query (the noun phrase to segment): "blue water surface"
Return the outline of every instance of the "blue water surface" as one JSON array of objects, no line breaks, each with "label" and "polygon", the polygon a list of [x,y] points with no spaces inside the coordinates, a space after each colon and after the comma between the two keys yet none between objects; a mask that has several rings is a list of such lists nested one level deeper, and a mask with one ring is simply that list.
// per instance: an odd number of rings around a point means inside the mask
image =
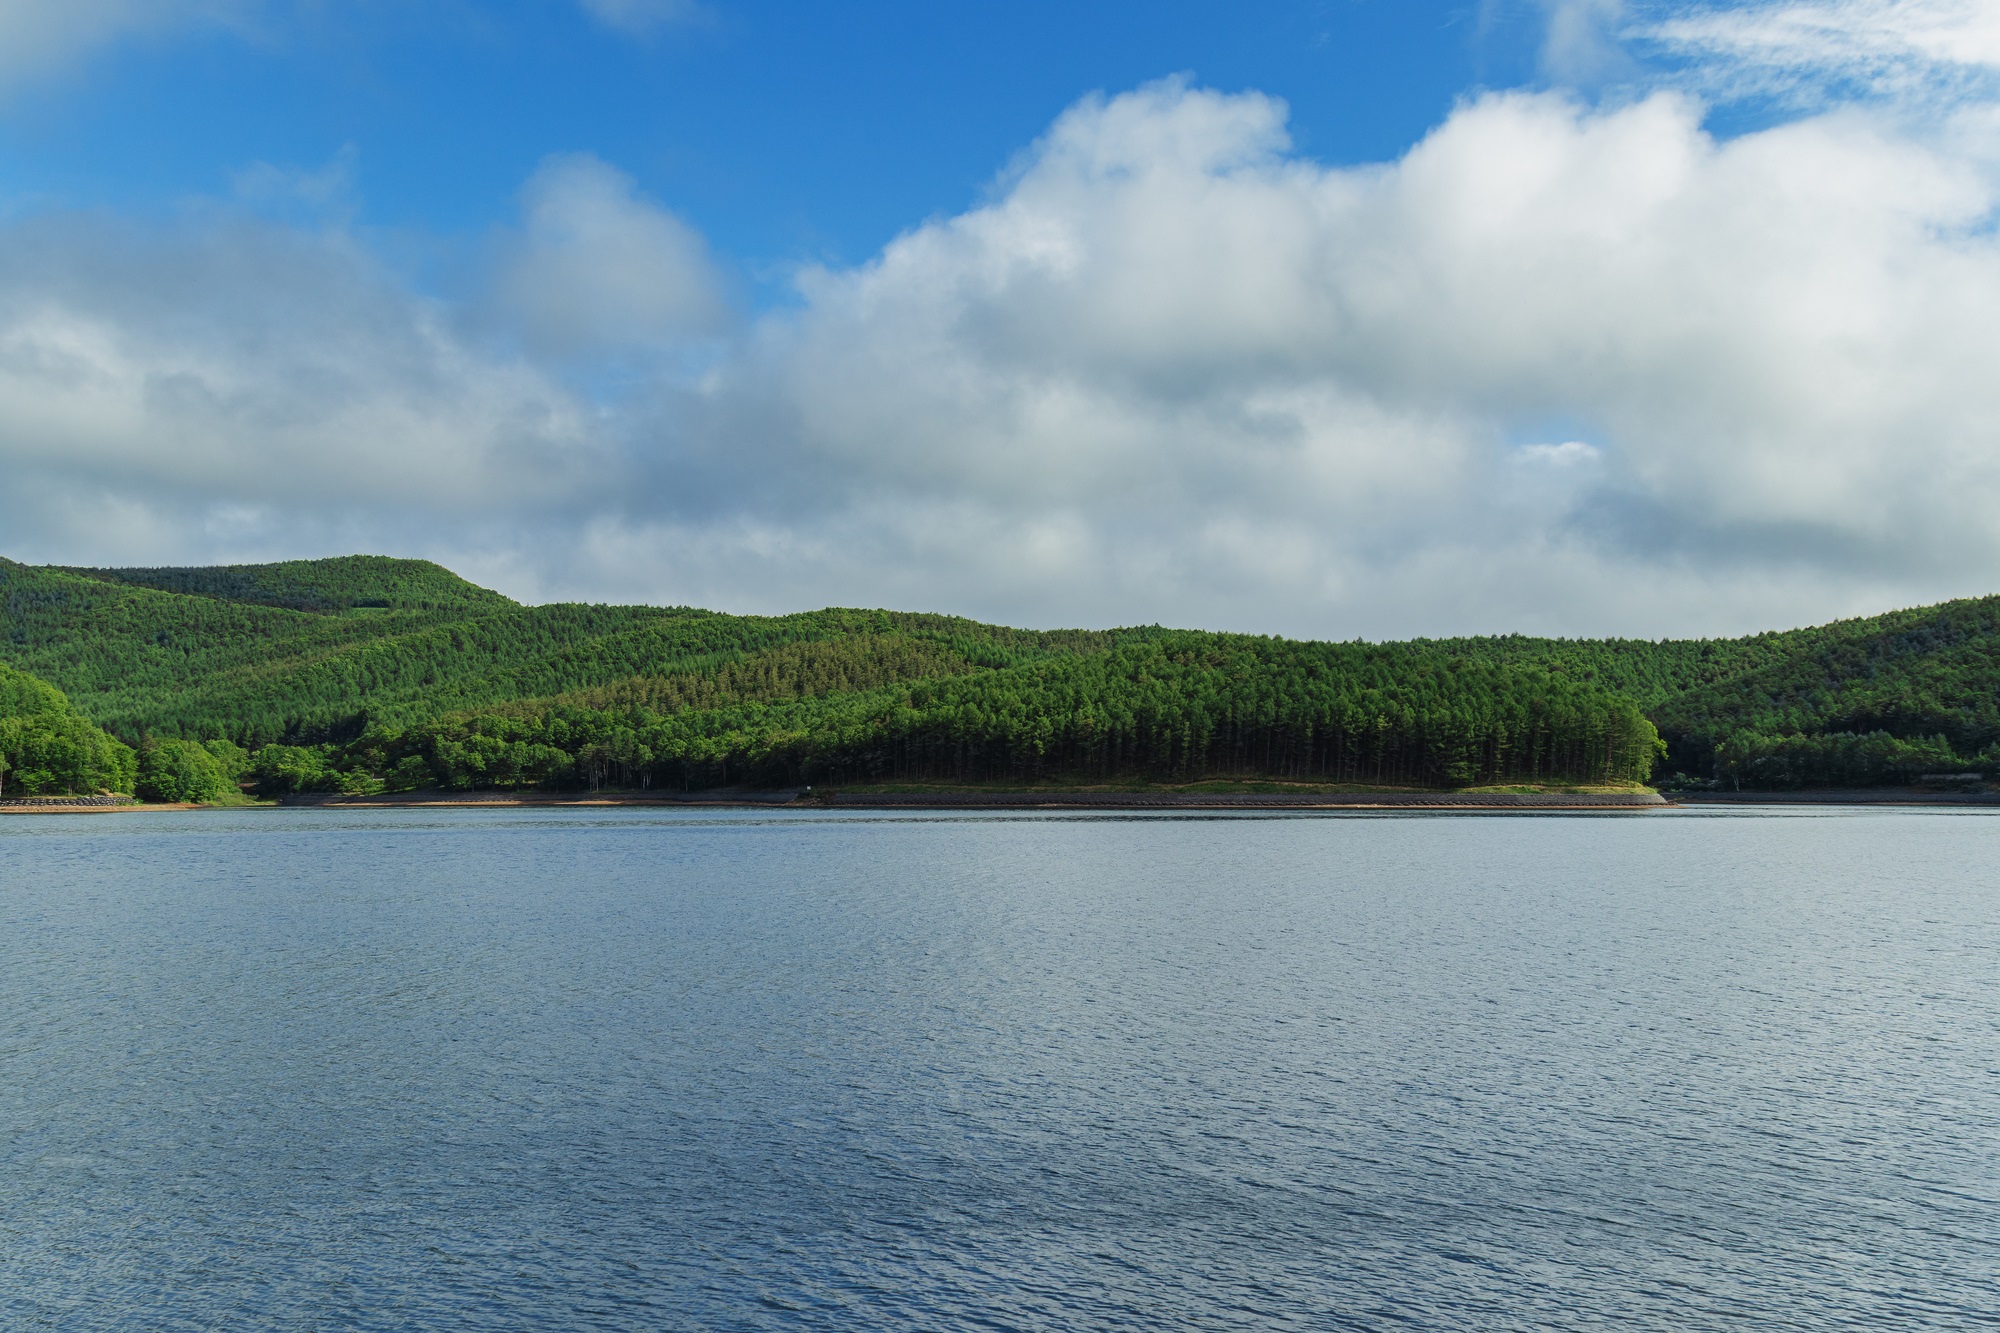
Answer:
[{"label": "blue water surface", "polygon": [[1991,1327],[2000,1301],[2000,818],[1984,812],[1788,809],[1518,817],[269,810],[0,818],[0,1326],[25,1329],[1860,1329]]}]

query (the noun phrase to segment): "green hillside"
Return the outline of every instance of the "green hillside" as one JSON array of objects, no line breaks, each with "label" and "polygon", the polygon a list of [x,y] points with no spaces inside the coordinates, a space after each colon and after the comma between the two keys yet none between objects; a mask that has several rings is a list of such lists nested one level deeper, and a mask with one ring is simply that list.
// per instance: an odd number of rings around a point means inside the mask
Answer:
[{"label": "green hillside", "polygon": [[[351,723],[377,679],[353,662],[396,641],[517,607],[494,594],[430,603],[304,611],[226,595],[233,583],[255,583],[254,577],[207,580],[204,592],[171,592],[93,574],[0,561],[0,660],[61,686],[88,716],[128,739],[157,734],[263,742],[286,735],[321,735]],[[313,582],[273,579],[250,589],[253,597],[305,596],[305,588],[331,586],[351,602],[397,601],[398,580],[369,583],[350,577]]]},{"label": "green hillside", "polygon": [[[1545,672],[1451,658],[1420,646],[1304,643],[1194,632],[1134,631],[1080,651],[1070,646],[1019,653],[1015,665],[949,659],[916,675],[934,639],[917,629],[893,637],[879,633],[755,655],[719,672],[673,677],[571,699],[532,701],[463,713],[365,738],[347,754],[392,784],[501,785],[563,778],[616,785],[907,781],[1192,780],[1226,774],[1315,782],[1437,786],[1511,782],[1614,783],[1644,779],[1655,759],[1655,731],[1631,701]],[[908,672],[877,671],[894,637]]]},{"label": "green hillside", "polygon": [[300,611],[333,612],[366,609],[427,610],[453,608],[492,610],[516,605],[509,598],[474,585],[432,562],[360,555],[347,557],[255,565],[107,569],[76,568],[63,571],[106,582]]},{"label": "green hillside", "polygon": [[[737,617],[685,608],[554,605],[525,608],[477,588],[455,601],[311,612],[231,598],[226,580],[207,580],[201,593],[172,592],[85,574],[0,560],[0,659],[62,686],[85,712],[121,736],[223,737],[250,748],[275,741],[342,741],[455,711],[602,688],[717,672],[752,654],[788,644],[876,635],[878,649],[912,634],[926,646],[900,680],[932,658],[950,657],[965,669],[1001,667],[1039,654],[1102,648],[1110,634],[1022,632],[939,616],[834,610],[775,618]],[[341,595],[393,598],[386,585],[349,581]],[[891,653],[864,670],[879,673],[901,660]]]},{"label": "green hillside", "polygon": [[90,794],[101,790],[130,794],[136,775],[135,752],[108,735],[77,712],[60,690],[0,663],[0,795]]},{"label": "green hillside", "polygon": [[[1536,638],[1518,635],[1425,641],[1438,651],[1501,665],[1530,665],[1625,695],[1650,711],[1679,696],[1734,678],[1758,667],[1787,659],[1789,635],[1772,633],[1732,640],[1584,640]],[[1796,631],[1809,636],[1817,631]]]},{"label": "green hillside", "polygon": [[1784,654],[1750,663],[1744,670],[1662,701],[1653,711],[1663,730],[1671,732],[1682,768],[1754,786],[1869,785],[1906,780],[1919,773],[2000,768],[2000,596],[1904,611],[1771,637],[1783,642]]},{"label": "green hillside", "polygon": [[1438,641],[1441,649],[1499,663],[1530,663],[1625,694],[1643,707],[1669,747],[1661,773],[1733,786],[1775,788],[1905,783],[1919,775],[2000,767],[2000,597],[1987,597],[1736,639],[1667,641],[1534,639],[1520,636]]},{"label": "green hillside", "polygon": [[1190,780],[1219,776],[1406,785],[1644,780],[1663,737],[1662,777],[1745,786],[1861,785],[2000,764],[2000,597],[1726,641],[1557,640],[1510,636],[1371,645],[1315,643],[1160,629],[1028,632],[935,615],[836,609],[778,617],[737,617],[687,608],[518,605],[428,562],[359,557],[250,566],[112,570],[29,567],[0,559],[0,660],[61,688],[79,712],[146,754],[179,754],[183,769],[205,761],[165,741],[197,742],[229,772],[238,746],[254,751],[264,786],[613,785],[891,781]]}]

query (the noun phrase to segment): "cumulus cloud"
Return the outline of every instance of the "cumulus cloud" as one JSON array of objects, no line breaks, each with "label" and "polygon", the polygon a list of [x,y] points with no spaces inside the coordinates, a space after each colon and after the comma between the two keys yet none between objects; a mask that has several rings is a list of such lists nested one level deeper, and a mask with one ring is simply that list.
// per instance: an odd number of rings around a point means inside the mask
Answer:
[{"label": "cumulus cloud", "polygon": [[[699,237],[595,158],[554,159],[524,189],[522,225],[478,306],[510,312],[519,340],[475,338],[466,314],[413,295],[341,233],[213,219],[167,235],[46,217],[0,232],[0,503],[14,555],[79,561],[241,558],[371,547],[439,556],[523,596],[626,597],[768,611],[831,603],[934,608],[1034,624],[1152,621],[1332,636],[1522,629],[1564,632],[1733,632],[2000,588],[2000,245],[1992,227],[2000,176],[1971,140],[1910,129],[1908,118],[1851,106],[1720,141],[1678,92],[1597,108],[1560,94],[1496,94],[1469,101],[1395,163],[1329,168],[1292,151],[1282,102],[1166,83],[1073,106],[975,208],[914,227],[861,267],[802,271],[796,306],[732,328]],[[652,360],[643,390],[589,397],[576,368],[638,348]]]},{"label": "cumulus cloud", "polygon": [[0,0],[0,92],[28,81],[43,78],[94,49],[129,36],[155,34],[195,24],[241,22],[255,7],[254,0]]},{"label": "cumulus cloud", "polygon": [[[1700,106],[1672,93],[1602,112],[1557,95],[1496,95],[1467,104],[1397,164],[1330,170],[1289,153],[1281,103],[1166,84],[1076,107],[1059,121],[991,204],[911,231],[860,270],[805,274],[803,312],[769,321],[687,404],[657,549],[699,550],[700,592],[737,601],[773,587],[1093,621],[1154,617],[1326,633],[1512,624],[1635,630],[1729,625],[1998,583],[2000,251],[1984,226],[1997,197],[1987,173],[1859,114],[1829,115],[1720,143],[1702,129]],[[607,567],[643,567],[643,524],[622,529]]]},{"label": "cumulus cloud", "polygon": [[445,312],[409,291],[345,237],[277,228],[240,217],[208,217],[164,233],[85,216],[35,218],[0,231],[0,511],[16,559],[54,553],[85,563],[277,549],[291,543],[336,550],[344,540],[422,547],[446,538],[462,549],[491,527],[516,534],[523,511],[544,525],[599,508],[618,485],[618,464],[584,408],[542,371],[482,353],[453,334]]},{"label": "cumulus cloud", "polygon": [[729,304],[701,234],[671,213],[638,197],[633,180],[590,154],[552,157],[532,176],[523,193],[525,224],[521,237],[506,246],[495,296],[533,345],[561,355],[631,346],[657,347],[722,330],[728,320]]}]

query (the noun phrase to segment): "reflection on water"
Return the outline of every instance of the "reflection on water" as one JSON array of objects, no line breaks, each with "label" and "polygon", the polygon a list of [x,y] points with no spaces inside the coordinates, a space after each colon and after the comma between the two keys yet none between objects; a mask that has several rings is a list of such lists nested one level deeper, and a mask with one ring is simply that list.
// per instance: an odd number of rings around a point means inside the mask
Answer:
[{"label": "reflection on water", "polygon": [[1993,887],[2000,819],[1982,812],[1737,810],[1579,816],[824,814],[645,811],[281,811],[0,819],[0,1323],[56,1329],[1225,1328],[1861,1328],[1969,1326],[1991,1315],[2000,1232],[2000,896]]}]

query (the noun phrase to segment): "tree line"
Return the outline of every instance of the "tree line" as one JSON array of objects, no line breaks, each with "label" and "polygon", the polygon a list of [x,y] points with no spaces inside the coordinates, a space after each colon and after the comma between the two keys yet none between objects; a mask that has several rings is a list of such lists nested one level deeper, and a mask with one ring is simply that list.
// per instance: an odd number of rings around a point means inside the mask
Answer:
[{"label": "tree line", "polygon": [[0,797],[60,794],[132,793],[137,771],[137,753],[78,714],[60,690],[0,663]]},{"label": "tree line", "polygon": [[[680,787],[934,780],[975,783],[1060,778],[1193,780],[1219,775],[1431,787],[1513,782],[1596,783],[1644,781],[1659,751],[1656,732],[1630,700],[1533,669],[1495,667],[1404,645],[1316,644],[1164,630],[1097,652],[815,694],[794,686],[812,668],[824,675],[844,651],[861,663],[891,657],[879,635],[806,653],[783,650],[707,679],[699,705],[664,712],[644,702],[601,708],[568,701],[470,712],[368,735],[342,747],[272,747],[257,752],[255,773],[268,789],[569,786]],[[676,698],[697,690],[668,680],[649,692],[628,686],[632,698]]]},{"label": "tree line", "polygon": [[[1489,637],[1382,644],[1308,644],[1142,627],[1102,631],[1022,631],[943,616],[835,609],[777,617],[736,617],[684,607],[520,606],[424,562],[356,558],[194,569],[74,570],[0,562],[0,661],[58,687],[72,706],[14,726],[8,782],[195,792],[251,781],[268,791],[344,785],[710,785],[721,782],[1024,781],[1056,776],[1185,778],[1224,774],[1405,785],[1597,780],[1591,774],[1645,774],[1657,731],[1669,780],[1742,786],[1865,785],[1936,773],[2000,770],[2000,597],[1734,639],[1661,641]],[[133,754],[126,772],[108,741]]]}]

